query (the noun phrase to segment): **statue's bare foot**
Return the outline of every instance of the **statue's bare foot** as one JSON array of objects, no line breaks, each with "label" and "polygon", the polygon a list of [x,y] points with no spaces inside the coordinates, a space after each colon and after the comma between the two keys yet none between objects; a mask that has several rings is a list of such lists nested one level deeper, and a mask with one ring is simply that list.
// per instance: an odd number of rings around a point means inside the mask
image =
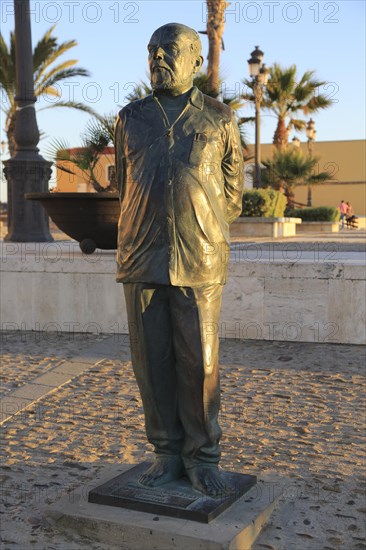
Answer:
[{"label": "statue's bare foot", "polygon": [[154,463],[140,476],[139,481],[143,485],[151,487],[156,487],[178,479],[183,476],[183,464],[181,458],[178,456],[162,456],[156,458]]},{"label": "statue's bare foot", "polygon": [[215,497],[227,495],[231,492],[230,488],[226,485],[218,468],[218,467],[210,465],[200,465],[186,470],[186,473],[190,480],[193,488],[209,496]]}]

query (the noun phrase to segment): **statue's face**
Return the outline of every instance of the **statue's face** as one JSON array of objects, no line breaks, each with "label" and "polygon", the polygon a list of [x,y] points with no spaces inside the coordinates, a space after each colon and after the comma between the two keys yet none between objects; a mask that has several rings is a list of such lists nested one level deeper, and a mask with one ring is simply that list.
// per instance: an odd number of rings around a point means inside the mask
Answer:
[{"label": "statue's face", "polygon": [[158,29],[152,36],[148,45],[149,56],[148,58],[150,73],[151,83],[153,90],[164,90],[176,95],[183,93],[192,87],[194,75],[200,67],[202,63],[201,58],[192,50],[191,41],[188,35],[183,32],[178,32],[174,29]]}]

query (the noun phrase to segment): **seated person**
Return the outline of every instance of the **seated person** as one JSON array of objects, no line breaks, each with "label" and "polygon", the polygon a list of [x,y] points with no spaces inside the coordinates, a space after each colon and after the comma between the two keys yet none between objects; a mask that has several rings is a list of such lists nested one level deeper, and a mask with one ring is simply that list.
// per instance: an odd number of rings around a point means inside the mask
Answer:
[{"label": "seated person", "polygon": [[347,228],[356,228],[358,227],[357,222],[357,215],[356,217],[353,213],[353,209],[349,202],[347,202],[346,221]]}]

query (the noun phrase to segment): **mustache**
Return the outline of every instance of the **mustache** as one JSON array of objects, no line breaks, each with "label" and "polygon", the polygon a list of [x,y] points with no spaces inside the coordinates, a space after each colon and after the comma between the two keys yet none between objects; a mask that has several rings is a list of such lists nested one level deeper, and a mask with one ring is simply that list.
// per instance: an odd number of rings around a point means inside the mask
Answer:
[{"label": "mustache", "polygon": [[151,68],[152,70],[153,71],[157,69],[164,69],[168,71],[170,73],[172,72],[170,68],[166,65],[161,63],[154,63]]}]

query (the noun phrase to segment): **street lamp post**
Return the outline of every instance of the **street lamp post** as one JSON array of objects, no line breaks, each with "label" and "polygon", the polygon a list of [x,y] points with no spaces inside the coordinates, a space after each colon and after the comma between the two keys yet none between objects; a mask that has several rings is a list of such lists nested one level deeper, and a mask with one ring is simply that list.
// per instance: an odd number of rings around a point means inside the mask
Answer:
[{"label": "street lamp post", "polygon": [[16,84],[16,115],[15,128],[16,156],[4,162],[5,169],[4,173],[8,183],[8,201],[10,227],[4,240],[15,242],[48,242],[53,240],[49,230],[48,217],[39,201],[25,201],[24,194],[28,192],[47,191],[51,170],[52,163],[46,161],[38,152],[39,133],[36,119],[35,106],[36,98],[34,94],[33,73],[33,61],[31,37],[30,14],[29,0],[14,0],[15,28]]},{"label": "street lamp post", "polygon": [[300,148],[301,143],[299,138],[295,137],[292,140],[293,146],[297,148]]},{"label": "street lamp post", "polygon": [[259,46],[255,46],[255,50],[251,53],[251,57],[248,61],[249,71],[253,84],[253,90],[255,101],[255,170],[254,187],[258,188],[262,186],[261,173],[261,168],[260,164],[261,162],[260,139],[260,107],[263,96],[263,87],[267,85],[269,76],[269,72],[264,63],[262,66],[262,61],[264,53],[259,49]]},{"label": "street lamp post", "polygon": [[[308,153],[311,158],[313,154],[313,141],[314,143],[316,137],[315,122],[314,122],[311,117],[306,126],[306,133],[308,140],[307,145],[308,143]],[[310,184],[308,184],[307,204],[308,208],[312,206],[312,189]]]}]

